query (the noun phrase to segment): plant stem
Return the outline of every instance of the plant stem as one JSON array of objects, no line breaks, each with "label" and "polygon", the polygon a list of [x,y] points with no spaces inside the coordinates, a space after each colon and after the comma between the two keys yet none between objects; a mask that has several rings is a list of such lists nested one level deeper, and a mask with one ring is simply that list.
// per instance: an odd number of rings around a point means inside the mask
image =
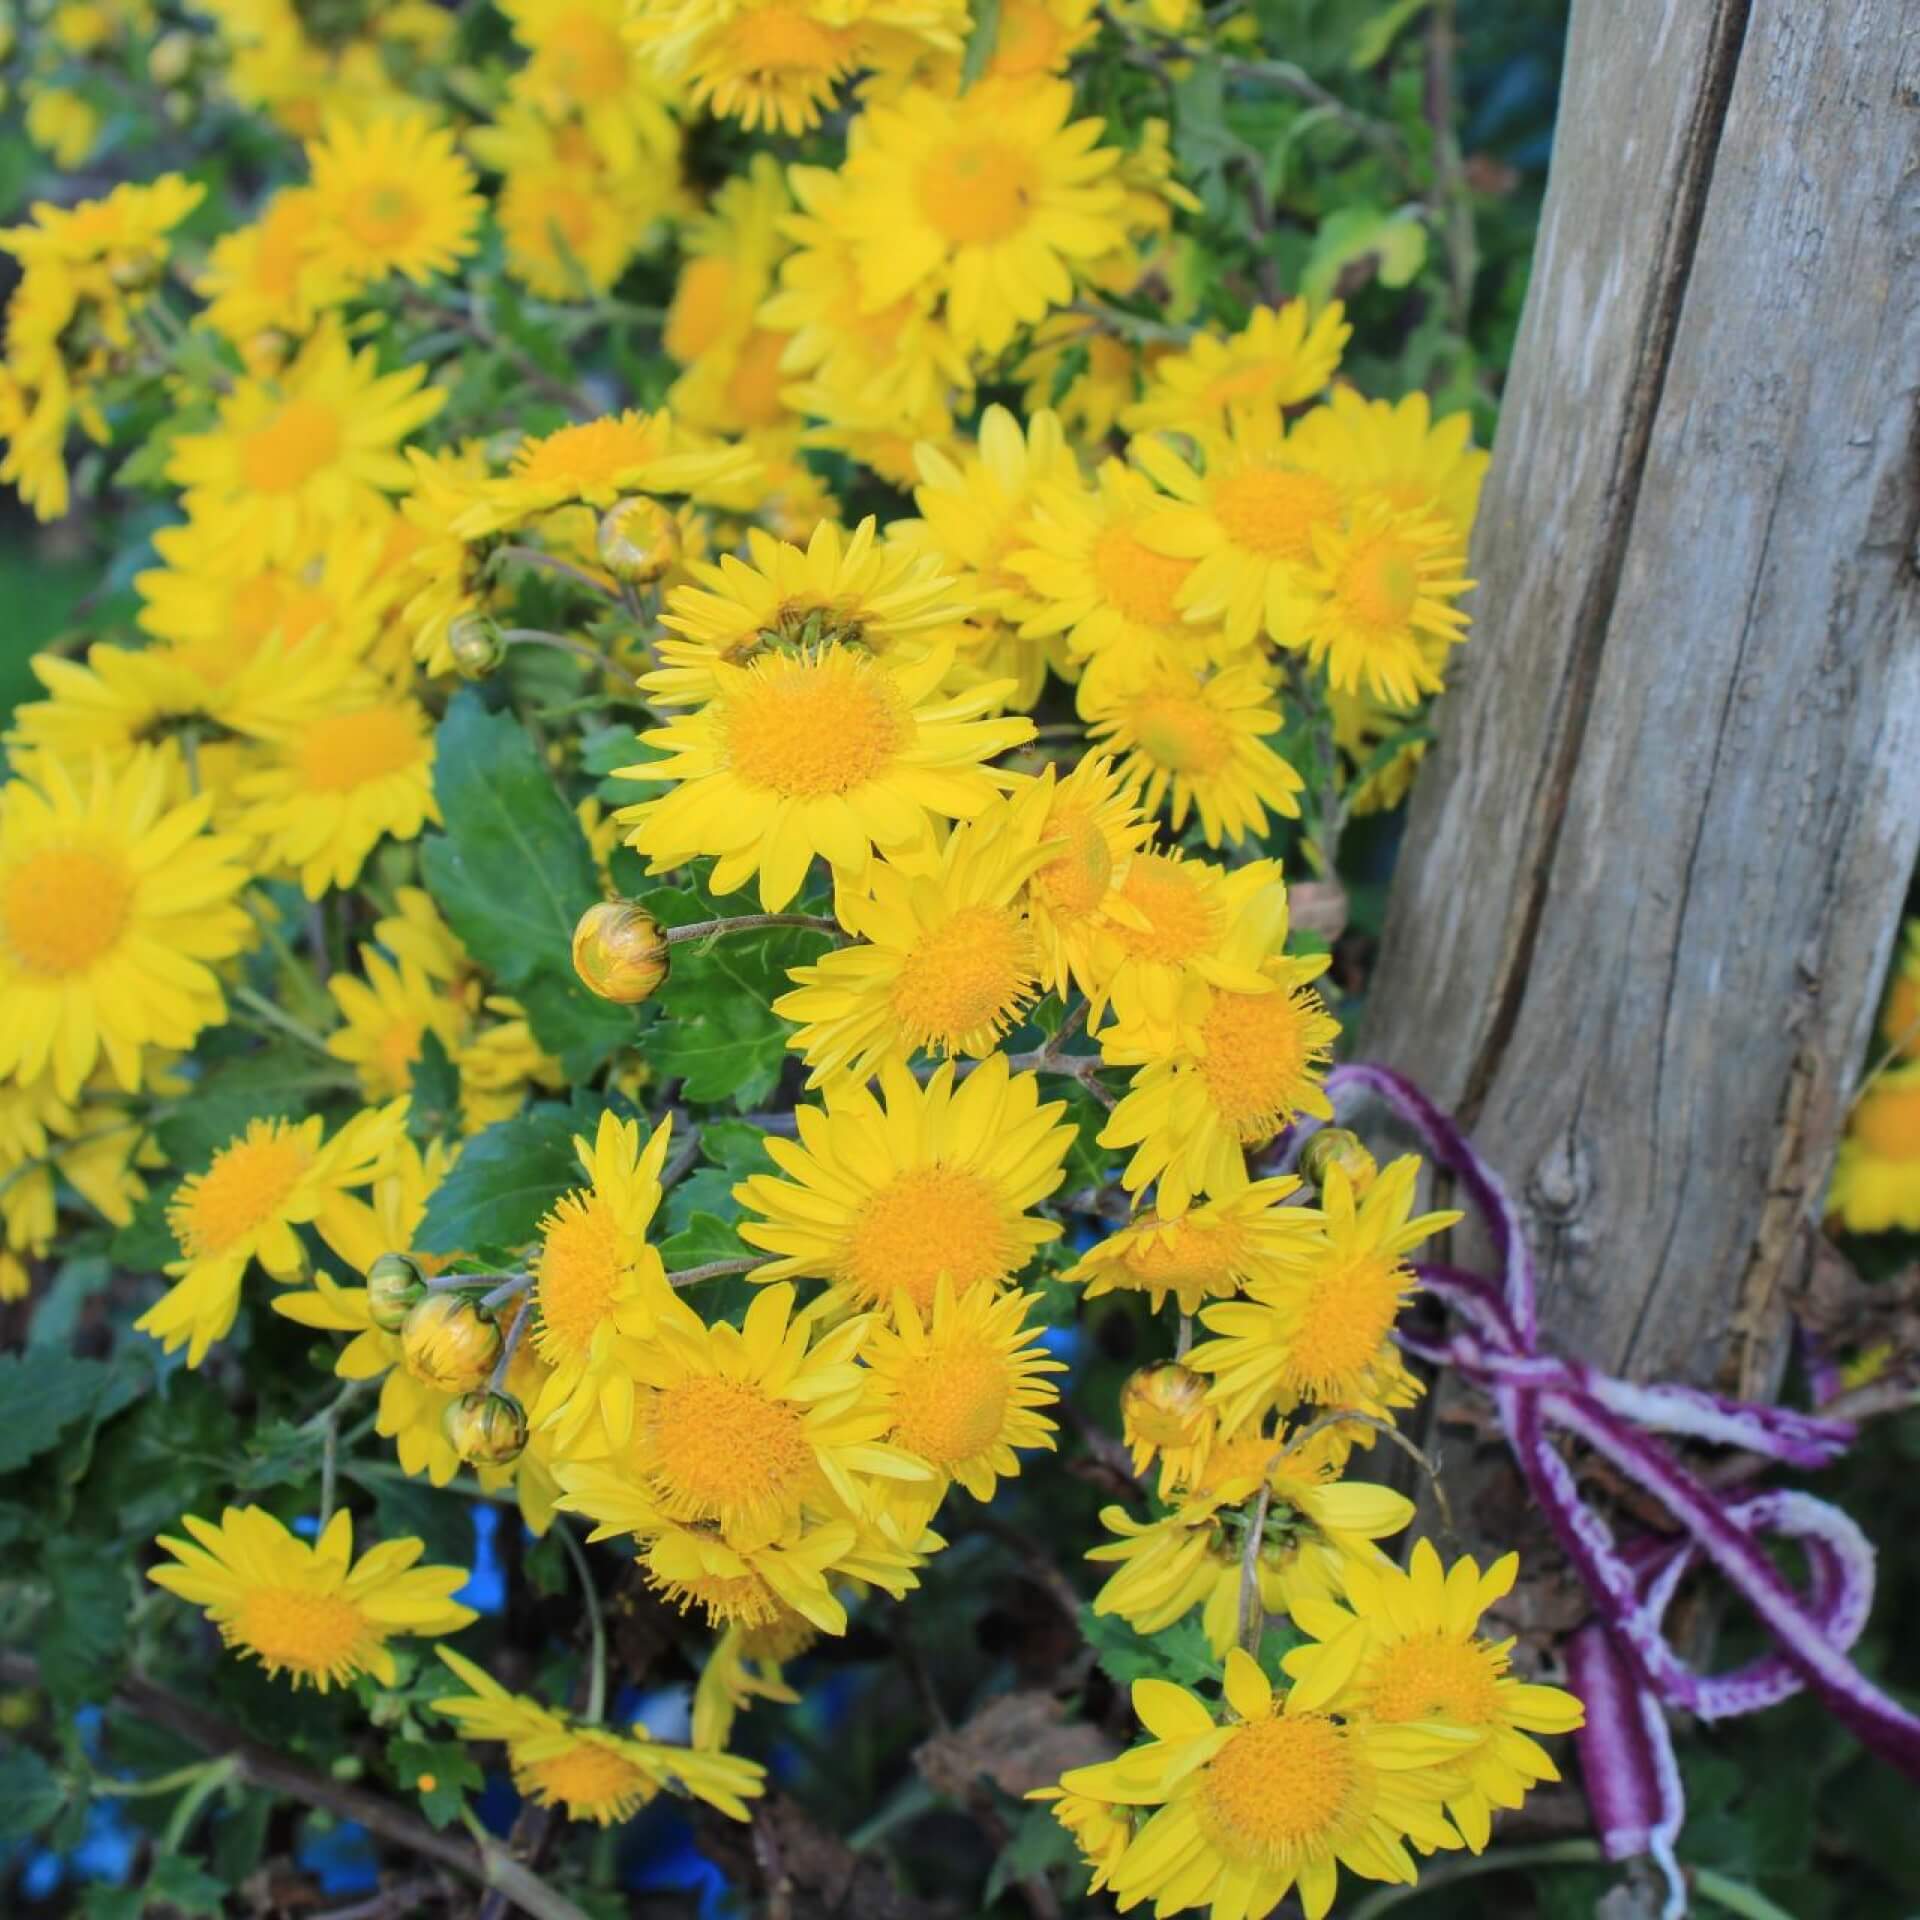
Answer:
[{"label": "plant stem", "polygon": [[529,1291],[535,1282],[532,1273],[518,1273],[503,1278],[499,1284],[482,1296],[480,1306],[490,1311],[496,1309],[518,1295]]},{"label": "plant stem", "polygon": [[600,1724],[604,1711],[606,1676],[606,1638],[603,1614],[596,1586],[583,1548],[564,1519],[556,1517],[556,1529],[572,1562],[581,1587],[591,1633],[589,1689],[584,1717],[588,1724]]},{"label": "plant stem", "polygon": [[568,579],[601,597],[617,601],[619,596],[589,572],[560,557],[526,545],[509,543],[496,550],[495,558],[546,571]]},{"label": "plant stem", "polygon": [[257,1017],[331,1061],[335,1060],[322,1036],[252,989],[238,986],[229,990],[232,1000],[245,1007]]},{"label": "plant stem", "polygon": [[517,1312],[503,1342],[501,1352],[489,1381],[489,1392],[502,1393],[518,1345],[530,1319],[532,1310],[531,1302],[524,1302]]},{"label": "plant stem", "polygon": [[531,645],[561,651],[583,659],[636,693],[641,691],[639,680],[620,663],[604,652],[582,641],[533,628],[504,628],[499,636],[510,645]]},{"label": "plant stem", "polygon": [[773,927],[796,927],[839,935],[839,923],[829,917],[795,913],[762,913],[710,919],[664,929],[663,936],[669,946],[698,939],[717,938],[727,934]]},{"label": "plant stem", "polygon": [[101,1776],[90,1777],[86,1784],[89,1797],[141,1798],[176,1792],[199,1781],[209,1770],[224,1765],[221,1759],[192,1762],[161,1775],[139,1780],[124,1780]]},{"label": "plant stem", "polygon": [[667,1275],[669,1282],[676,1289],[694,1285],[708,1280],[750,1272],[770,1263],[771,1255],[757,1255],[748,1257],[718,1260]]},{"label": "plant stem", "polygon": [[171,1813],[160,1842],[161,1851],[176,1852],[185,1840],[206,1801],[230,1782],[237,1781],[241,1764],[235,1756],[227,1755],[208,1762],[200,1769],[198,1777],[183,1795]]},{"label": "plant stem", "polygon": [[1259,1560],[1272,1493],[1271,1473],[1265,1475],[1252,1514],[1242,1559],[1239,1598],[1239,1642],[1249,1656],[1257,1661],[1264,1631],[1265,1607],[1259,1584]]},{"label": "plant stem", "polygon": [[1752,1887],[1708,1868],[1688,1868],[1687,1872],[1694,1891],[1733,1913],[1745,1916],[1747,1920],[1793,1920],[1793,1916]]},{"label": "plant stem", "polygon": [[1361,1900],[1350,1912],[1346,1920],[1375,1920],[1404,1903],[1431,1891],[1493,1873],[1556,1865],[1603,1865],[1607,1862],[1598,1842],[1592,1839],[1575,1839],[1493,1851],[1473,1858],[1454,1861],[1426,1870],[1419,1885],[1410,1884],[1384,1887]]}]

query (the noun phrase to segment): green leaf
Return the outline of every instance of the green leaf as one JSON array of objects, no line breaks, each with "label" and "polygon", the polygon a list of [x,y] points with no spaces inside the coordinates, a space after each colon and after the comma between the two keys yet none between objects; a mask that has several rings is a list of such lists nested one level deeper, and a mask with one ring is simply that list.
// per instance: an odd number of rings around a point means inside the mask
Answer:
[{"label": "green leaf", "polygon": [[44,1678],[55,1697],[69,1704],[103,1694],[111,1684],[115,1662],[123,1642],[130,1600],[125,1569],[109,1547],[100,1542],[68,1537],[51,1543],[43,1565],[51,1587],[51,1600],[35,1639],[36,1655]]},{"label": "green leaf", "polygon": [[1432,0],[1390,0],[1390,3],[1359,24],[1349,59],[1349,68],[1357,72],[1372,67],[1385,57],[1400,32],[1430,4]]},{"label": "green leaf", "polygon": [[1024,1808],[1014,1827],[1010,1840],[995,1859],[984,1890],[983,1901],[990,1907],[1010,1885],[1033,1877],[1043,1878],[1053,1869],[1078,1867],[1081,1858],[1072,1837],[1046,1806]]},{"label": "green leaf", "polygon": [[0,1747],[0,1841],[21,1839],[40,1831],[56,1817],[66,1797],[50,1768],[33,1750],[10,1741]]},{"label": "green leaf", "polygon": [[1331,300],[1344,273],[1372,258],[1373,272],[1383,285],[1394,288],[1406,286],[1419,272],[1427,257],[1427,232],[1416,209],[1405,209],[1391,214],[1372,207],[1346,207],[1328,215],[1316,232],[1299,283],[1299,292],[1315,307]]},{"label": "green leaf", "polygon": [[282,1075],[240,1071],[248,1063],[237,1062],[208,1074],[182,1101],[177,1111],[155,1127],[156,1138],[171,1163],[189,1171],[207,1168],[216,1153],[244,1132],[254,1118],[301,1116],[307,1105],[304,1089],[289,1084]]},{"label": "green leaf", "polygon": [[37,1350],[30,1355],[0,1355],[0,1404],[7,1416],[0,1424],[0,1472],[9,1472],[57,1445],[63,1429],[94,1409],[103,1399],[112,1370],[102,1361]]},{"label": "green leaf", "polygon": [[998,40],[1001,20],[1001,0],[975,0],[973,26],[964,55],[960,83],[961,92],[967,92],[980,79],[993,59]]},{"label": "green leaf", "polygon": [[173,1853],[160,1853],[154,1858],[148,1869],[145,1891],[148,1907],[159,1905],[169,1906],[186,1915],[218,1917],[223,1912],[228,1889],[225,1883],[205,1870],[198,1862],[184,1855]]},{"label": "green leaf", "polygon": [[701,1151],[707,1160],[738,1178],[774,1171],[765,1147],[766,1133],[760,1128],[738,1120],[712,1120],[701,1123]]},{"label": "green leaf", "polygon": [[439,1035],[428,1029],[422,1036],[419,1056],[413,1066],[409,1087],[408,1128],[417,1140],[432,1140],[455,1130],[459,1112],[459,1075]]},{"label": "green leaf", "polygon": [[660,1243],[660,1253],[669,1273],[719,1260],[739,1258],[753,1253],[728,1222],[708,1212],[696,1212],[685,1229]]},{"label": "green leaf", "polygon": [[154,1186],[137,1206],[128,1224],[117,1231],[109,1249],[114,1264],[131,1272],[158,1273],[169,1262],[180,1257],[180,1247],[168,1223],[167,1210],[180,1181],[174,1179]]},{"label": "green leaf", "polygon": [[1114,1616],[1097,1615],[1087,1606],[1079,1616],[1082,1635],[1102,1669],[1122,1689],[1142,1678],[1161,1678],[1186,1687],[1217,1684],[1222,1665],[1212,1654],[1197,1612],[1150,1637],[1141,1637],[1126,1622]]},{"label": "green leaf", "polygon": [[400,1789],[417,1794],[426,1819],[436,1828],[443,1828],[459,1816],[466,1790],[482,1786],[485,1776],[461,1742],[433,1742],[398,1738],[389,1744],[387,1760]]},{"label": "green leaf", "polygon": [[301,1480],[318,1465],[321,1444],[316,1436],[291,1420],[277,1419],[254,1425],[247,1435],[244,1460],[234,1473],[235,1490],[253,1492]]},{"label": "green leaf", "polygon": [[146,1907],[146,1891],[139,1886],[117,1887],[97,1883],[86,1888],[82,1896],[82,1911],[88,1920],[139,1920]]},{"label": "green leaf", "polygon": [[633,1044],[639,1031],[635,1009],[599,999],[582,984],[570,964],[565,977],[555,973],[538,974],[517,991],[537,1040],[546,1051],[556,1056],[572,1081],[587,1080],[614,1051]]},{"label": "green leaf", "polygon": [[585,1180],[572,1140],[585,1124],[581,1113],[548,1101],[531,1105],[519,1114],[482,1131],[467,1143],[457,1164],[434,1192],[414,1242],[419,1251],[441,1254],[515,1249],[533,1240],[539,1219],[562,1193]]}]

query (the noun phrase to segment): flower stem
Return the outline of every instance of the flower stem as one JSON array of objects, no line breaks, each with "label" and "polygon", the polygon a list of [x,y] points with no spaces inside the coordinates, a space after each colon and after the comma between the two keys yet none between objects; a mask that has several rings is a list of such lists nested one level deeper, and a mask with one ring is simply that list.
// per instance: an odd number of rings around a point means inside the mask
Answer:
[{"label": "flower stem", "polygon": [[719,1260],[676,1272],[668,1275],[669,1283],[677,1289],[697,1284],[712,1279],[751,1272],[769,1263],[770,1256],[757,1255],[749,1257]]},{"label": "flower stem", "polygon": [[336,1060],[320,1034],[250,988],[236,986],[230,990],[231,998],[269,1025],[293,1038],[330,1061]]},{"label": "flower stem", "polygon": [[840,929],[837,922],[829,917],[795,913],[762,913],[710,919],[664,929],[663,936],[668,945],[771,927],[797,927],[838,935]]},{"label": "flower stem", "polygon": [[502,1393],[518,1345],[531,1317],[531,1302],[524,1302],[516,1313],[504,1340],[501,1352],[489,1381],[489,1392]]},{"label": "flower stem", "polygon": [[600,1724],[604,1712],[606,1673],[606,1640],[604,1620],[598,1592],[583,1548],[564,1519],[556,1518],[556,1529],[571,1560],[580,1584],[589,1622],[591,1637],[589,1688],[584,1717],[588,1724]]}]

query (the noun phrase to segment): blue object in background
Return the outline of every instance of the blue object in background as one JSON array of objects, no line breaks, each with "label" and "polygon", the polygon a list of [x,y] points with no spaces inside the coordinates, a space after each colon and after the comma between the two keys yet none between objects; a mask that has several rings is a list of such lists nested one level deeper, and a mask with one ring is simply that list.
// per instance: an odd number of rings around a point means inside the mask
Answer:
[{"label": "blue object in background", "polygon": [[627,1827],[618,1858],[619,1884],[632,1892],[681,1892],[696,1896],[690,1911],[703,1920],[723,1920],[741,1912],[720,1869],[699,1851],[688,1823],[670,1802],[657,1802]]},{"label": "blue object in background", "polygon": [[472,1569],[468,1580],[453,1596],[455,1600],[484,1614],[497,1614],[505,1609],[506,1582],[497,1540],[500,1516],[497,1508],[488,1502],[472,1502],[471,1506],[474,1541]]},{"label": "blue object in background", "polygon": [[324,1894],[337,1898],[374,1892],[379,1885],[379,1865],[369,1834],[357,1821],[342,1821],[323,1830],[310,1823],[302,1828],[295,1849],[295,1864],[315,1878]]}]

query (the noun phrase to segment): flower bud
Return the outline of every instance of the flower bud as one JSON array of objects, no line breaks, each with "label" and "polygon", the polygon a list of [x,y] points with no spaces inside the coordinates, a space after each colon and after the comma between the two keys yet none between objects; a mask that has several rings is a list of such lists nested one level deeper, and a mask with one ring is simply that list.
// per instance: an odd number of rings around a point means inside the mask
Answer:
[{"label": "flower bud", "polygon": [[596,537],[599,560],[617,579],[634,586],[652,585],[664,576],[680,557],[681,543],[680,527],[671,513],[650,498],[635,496],[616,502],[601,519]]},{"label": "flower bud", "polygon": [[389,1333],[401,1332],[410,1310],[423,1297],[425,1290],[424,1277],[418,1264],[404,1253],[390,1252],[379,1256],[366,1272],[369,1313],[375,1326]]},{"label": "flower bud", "polygon": [[482,680],[496,670],[506,658],[507,645],[498,623],[488,615],[477,610],[470,610],[455,616],[448,625],[447,643],[457,673],[466,680]]},{"label": "flower bud", "polygon": [[528,1417],[521,1401],[510,1393],[478,1389],[449,1402],[442,1415],[443,1432],[462,1461],[478,1466],[507,1466],[517,1459],[526,1446],[529,1430]]},{"label": "flower bud", "polygon": [[1120,1400],[1124,1436],[1130,1446],[1158,1450],[1195,1445],[1205,1438],[1213,1418],[1205,1403],[1210,1384],[1204,1376],[1176,1361],[1138,1369],[1126,1380]]},{"label": "flower bud", "polygon": [[174,86],[185,78],[193,63],[195,48],[194,37],[184,29],[177,29],[162,34],[155,40],[148,54],[148,75],[154,84],[162,88]]},{"label": "flower bud", "polygon": [[590,906],[577,923],[572,942],[572,961],[581,980],[595,995],[620,1004],[633,1004],[646,1000],[664,984],[670,972],[670,949],[659,921],[631,901],[615,900]]},{"label": "flower bud", "polygon": [[1317,1190],[1325,1191],[1329,1169],[1336,1166],[1345,1172],[1355,1193],[1363,1193],[1376,1177],[1378,1169],[1374,1157],[1354,1133],[1344,1128],[1325,1127],[1312,1134],[1302,1149],[1299,1162],[1300,1172]]},{"label": "flower bud", "polygon": [[415,1379],[440,1391],[462,1394],[485,1384],[501,1351],[502,1339],[499,1327],[477,1302],[457,1292],[430,1292],[409,1310],[401,1331],[403,1364]]}]

